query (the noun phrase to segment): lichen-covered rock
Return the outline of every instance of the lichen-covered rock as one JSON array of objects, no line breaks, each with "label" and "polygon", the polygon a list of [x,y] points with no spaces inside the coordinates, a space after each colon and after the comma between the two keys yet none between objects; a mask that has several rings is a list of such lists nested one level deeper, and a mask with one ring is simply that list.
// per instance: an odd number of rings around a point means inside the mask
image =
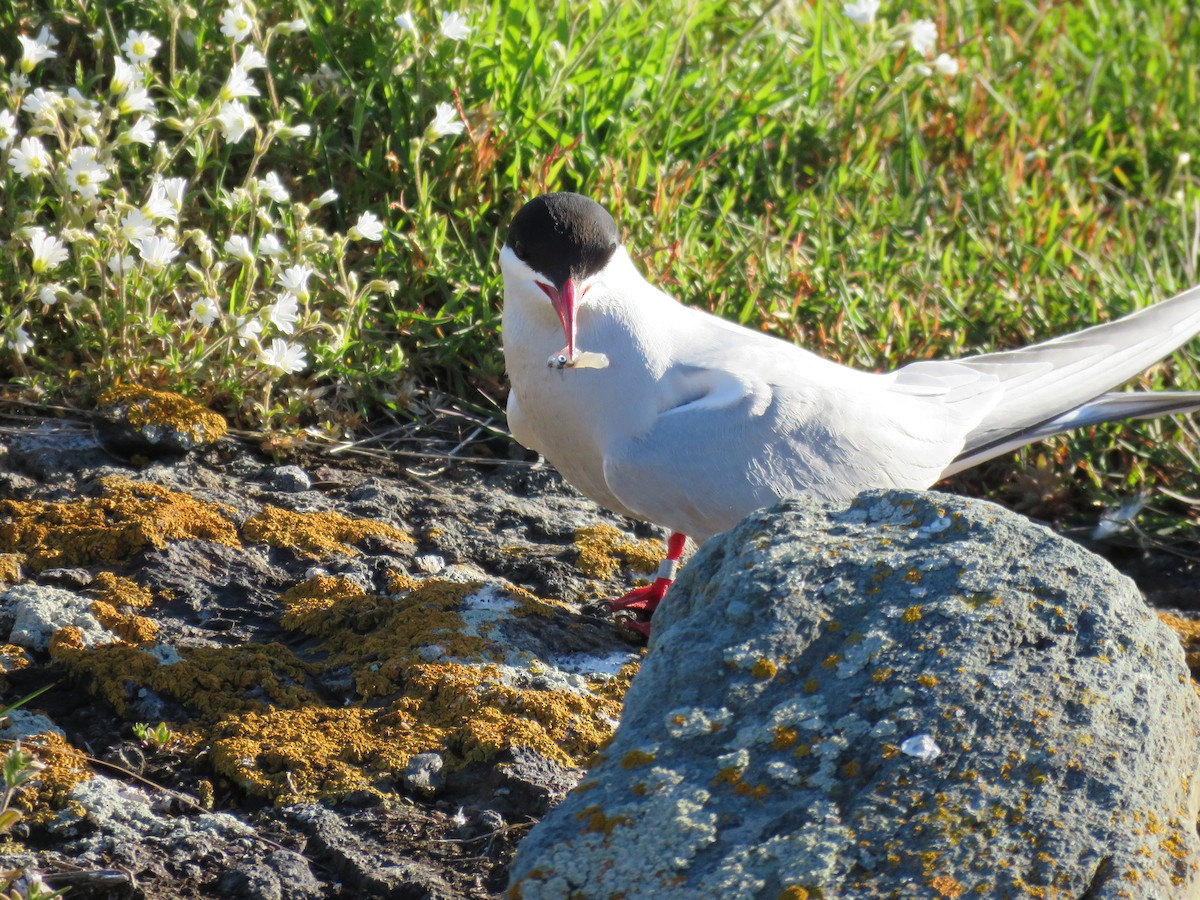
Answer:
[{"label": "lichen-covered rock", "polygon": [[119,385],[104,392],[98,400],[96,412],[97,431],[106,447],[122,455],[140,454],[150,456],[166,453],[183,453],[212,444],[225,435],[227,428],[225,420],[218,414],[179,394],[154,390],[135,385]]},{"label": "lichen-covered rock", "polygon": [[755,515],[699,552],[655,617],[651,652],[629,691],[618,734],[584,782],[527,837],[514,864],[511,897],[532,898],[1072,897],[1192,897],[1200,895],[1200,846],[1195,825],[1200,798],[1200,708],[1177,638],[1147,609],[1132,583],[1080,547],[995,505],[932,493],[870,492],[846,508],[797,499]]}]

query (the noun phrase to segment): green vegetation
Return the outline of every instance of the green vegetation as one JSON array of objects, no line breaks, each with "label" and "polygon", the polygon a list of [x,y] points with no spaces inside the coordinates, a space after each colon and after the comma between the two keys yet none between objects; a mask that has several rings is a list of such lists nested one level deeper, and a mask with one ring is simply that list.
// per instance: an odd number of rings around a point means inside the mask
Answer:
[{"label": "green vegetation", "polygon": [[[711,0],[618,3],[511,0],[462,7],[458,34],[447,8],[389,0],[310,1],[244,7],[245,34],[222,3],[96,4],[75,0],[39,0],[0,11],[0,45],[6,74],[22,69],[18,33],[36,41],[43,25],[58,41],[54,56],[28,65],[28,89],[0,81],[0,107],[16,114],[0,172],[0,369],[16,399],[63,398],[80,404],[118,378],[183,389],[250,426],[267,429],[321,428],[334,435],[387,411],[406,412],[415,384],[439,386],[470,407],[497,412],[505,395],[498,332],[501,287],[495,259],[506,221],[525,198],[544,189],[580,189],[605,203],[624,226],[632,251],[653,279],[683,300],[866,369],[1023,343],[1124,313],[1195,283],[1200,247],[1200,18],[1186,0],[884,4],[872,22],[854,22],[840,2],[754,4]],[[1107,429],[1027,452],[1016,495],[1040,513],[1095,497],[1124,496],[1150,482],[1198,494],[1196,426],[1170,421]],[[148,214],[151,234],[171,240],[178,254],[159,269],[137,247],[140,211],[169,178],[187,178],[177,216]],[[139,66],[151,105],[112,86],[114,62],[132,29],[149,31],[163,46]],[[1198,387],[1196,357],[1184,354],[1145,377],[1152,387]],[[107,175],[91,197],[72,182],[70,151],[91,148]],[[7,159],[31,135],[43,141],[50,171],[23,176]],[[35,272],[32,227],[64,241],[65,259]],[[37,88],[58,90],[63,105],[40,116],[20,107]],[[230,69],[253,46],[266,62],[244,73],[255,93],[242,95]],[[152,143],[130,141],[133,125],[154,115]],[[128,272],[108,268],[112,256],[130,256]]]}]

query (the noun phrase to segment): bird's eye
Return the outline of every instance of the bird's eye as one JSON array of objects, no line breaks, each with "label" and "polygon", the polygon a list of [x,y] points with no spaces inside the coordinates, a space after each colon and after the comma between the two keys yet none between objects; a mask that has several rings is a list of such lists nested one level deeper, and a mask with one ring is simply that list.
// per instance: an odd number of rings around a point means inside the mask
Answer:
[{"label": "bird's eye", "polygon": [[528,250],[522,241],[518,240],[513,243],[513,249],[515,254],[519,260],[524,261],[528,260]]}]

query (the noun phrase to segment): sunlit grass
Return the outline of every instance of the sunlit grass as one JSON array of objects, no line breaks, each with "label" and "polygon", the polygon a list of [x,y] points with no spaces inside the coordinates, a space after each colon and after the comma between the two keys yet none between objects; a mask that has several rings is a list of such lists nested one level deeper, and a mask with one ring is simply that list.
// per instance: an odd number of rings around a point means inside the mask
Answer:
[{"label": "sunlit grass", "polygon": [[[379,245],[326,243],[311,259],[313,294],[304,308],[306,367],[286,375],[226,333],[222,342],[188,324],[196,287],[183,272],[157,276],[173,301],[148,315],[153,340],[108,323],[62,328],[63,308],[42,310],[16,229],[63,214],[49,191],[32,200],[8,170],[0,234],[6,335],[20,324],[35,342],[22,354],[9,341],[1,363],[10,378],[47,396],[79,396],[115,377],[175,383],[253,424],[346,430],[386,408],[404,414],[412,383],[437,385],[469,405],[496,411],[505,393],[498,335],[501,288],[495,258],[508,218],[530,194],[549,189],[583,190],[612,209],[643,269],[680,299],[790,339],[846,363],[877,370],[917,359],[1015,346],[1117,315],[1168,296],[1196,281],[1200,225],[1200,20],[1185,0],[1067,4],[1044,2],[885,4],[871,24],[851,21],[840,2],[759,5],[708,0],[619,3],[498,2],[460,7],[468,31],[449,36],[440,27],[449,7],[360,0],[249,7],[261,37],[297,18],[308,30],[274,36],[248,108],[264,132],[237,144],[170,133],[168,109],[199,119],[238,55],[219,27],[224,4],[98,6],[57,1],[0,15],[7,72],[19,67],[15,35],[48,26],[63,44],[31,72],[32,86],[74,84],[87,96],[103,94],[111,56],[129,28],[148,29],[168,43],[148,69],[168,151],[145,152],[142,169],[169,151],[205,204],[194,211],[218,249],[233,230],[258,228],[255,202],[221,206],[220,197],[276,170],[294,201],[306,202],[333,188],[339,199],[305,213],[326,235],[345,235],[364,210],[376,212],[388,226]],[[1026,456],[1026,473],[1041,452],[1061,495],[1037,500],[1035,510],[1124,495],[1150,481],[1198,495],[1195,432],[1167,422],[1097,430]],[[233,315],[256,314],[275,300],[266,267],[257,281],[216,275],[204,283]],[[1144,378],[1148,386],[1200,387],[1194,355],[1182,353]],[[96,323],[127,322],[132,312],[89,280],[67,286],[101,307]],[[259,145],[269,121],[310,125],[311,137]],[[98,196],[105,209],[139,176],[118,165]],[[937,24],[937,39],[926,55],[913,48],[909,28],[920,18]],[[303,229],[289,206],[267,214],[295,243]]]}]

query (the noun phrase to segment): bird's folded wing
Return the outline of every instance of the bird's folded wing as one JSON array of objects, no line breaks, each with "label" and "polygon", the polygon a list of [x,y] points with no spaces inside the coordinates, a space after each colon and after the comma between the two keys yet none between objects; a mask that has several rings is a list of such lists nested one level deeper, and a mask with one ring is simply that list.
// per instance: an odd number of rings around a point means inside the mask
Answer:
[{"label": "bird's folded wing", "polygon": [[690,367],[671,373],[683,389],[673,395],[681,401],[664,407],[647,431],[610,447],[604,457],[604,478],[612,493],[639,515],[702,540],[733,525],[748,513],[785,496],[809,492],[826,499],[846,499],[863,489],[879,487],[928,487],[961,449],[963,436],[978,420],[981,408],[991,402],[993,378],[968,369],[943,371],[940,378],[916,371],[904,379],[851,373],[845,382],[823,378],[766,381],[749,374]]}]

